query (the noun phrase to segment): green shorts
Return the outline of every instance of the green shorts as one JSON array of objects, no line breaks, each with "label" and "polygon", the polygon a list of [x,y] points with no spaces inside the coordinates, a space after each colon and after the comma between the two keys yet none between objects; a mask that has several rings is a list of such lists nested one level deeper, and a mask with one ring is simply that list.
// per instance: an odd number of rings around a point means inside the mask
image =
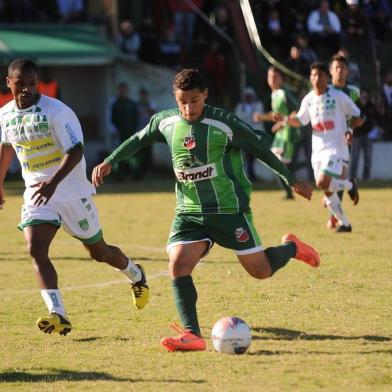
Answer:
[{"label": "green shorts", "polygon": [[237,255],[241,255],[255,253],[262,250],[261,241],[259,236],[254,226],[251,211],[234,214],[179,214],[175,216],[169,236],[167,250],[169,251],[171,247],[181,244],[204,241],[208,241],[210,249],[215,242],[225,248],[233,249]]}]

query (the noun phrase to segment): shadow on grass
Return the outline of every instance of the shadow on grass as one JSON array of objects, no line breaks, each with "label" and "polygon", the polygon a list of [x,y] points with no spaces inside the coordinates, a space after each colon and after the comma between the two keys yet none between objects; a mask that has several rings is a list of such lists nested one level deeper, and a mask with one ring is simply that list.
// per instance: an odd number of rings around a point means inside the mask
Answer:
[{"label": "shadow on grass", "polygon": [[[73,338],[72,340],[76,342],[83,343],[87,343],[97,341],[101,341],[108,340],[104,337],[94,336],[90,337],[84,338]],[[121,337],[117,336],[119,337],[110,338],[110,340],[119,341],[129,341],[130,339],[125,337]]]},{"label": "shadow on grass", "polygon": [[66,381],[107,381],[128,382],[139,383],[143,382],[164,383],[202,384],[207,382],[204,380],[199,379],[191,380],[169,379],[127,378],[117,377],[105,372],[85,371],[87,372],[59,369],[47,369],[47,372],[42,374],[38,374],[28,371],[8,371],[0,373],[0,382],[7,383],[24,382],[28,383],[35,382],[53,382]]},{"label": "shadow on grass", "polygon": [[334,335],[308,334],[302,331],[293,330],[281,328],[268,327],[264,328],[256,327],[251,329],[256,332],[265,333],[275,335],[273,336],[253,336],[252,339],[257,340],[303,340],[312,341],[316,340],[320,341],[327,340],[364,340],[376,342],[392,342],[392,337],[381,336],[375,335],[351,336]]}]

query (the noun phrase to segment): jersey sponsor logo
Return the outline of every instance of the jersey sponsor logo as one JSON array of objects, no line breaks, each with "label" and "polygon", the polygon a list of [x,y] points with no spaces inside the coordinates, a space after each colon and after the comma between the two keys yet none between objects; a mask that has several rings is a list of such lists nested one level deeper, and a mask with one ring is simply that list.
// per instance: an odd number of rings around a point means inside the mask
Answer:
[{"label": "jersey sponsor logo", "polygon": [[35,171],[40,171],[52,166],[59,165],[63,157],[63,154],[58,150],[53,153],[48,155],[47,155],[31,159],[29,159],[26,161],[21,162],[21,163],[23,170],[32,172]]},{"label": "jersey sponsor logo", "polygon": [[78,140],[74,132],[69,123],[66,123],[65,126],[65,128],[67,132],[70,137],[72,144],[77,144],[78,142]]},{"label": "jersey sponsor logo", "polygon": [[333,130],[335,128],[334,121],[330,120],[332,121],[327,121],[321,122],[314,124],[312,124],[313,131],[316,132],[321,132]]},{"label": "jersey sponsor logo", "polygon": [[217,176],[217,172],[215,164],[208,165],[202,166],[185,170],[175,170],[176,178],[177,176],[178,181],[183,182],[194,182],[213,178]]},{"label": "jersey sponsor logo", "polygon": [[183,145],[185,145],[183,146],[189,150],[192,149],[196,147],[196,141],[194,136],[192,135],[188,136],[185,136]]},{"label": "jersey sponsor logo", "polygon": [[249,235],[246,229],[242,227],[238,227],[240,228],[236,228],[234,233],[235,235],[236,240],[239,242],[247,242],[249,239]]},{"label": "jersey sponsor logo", "polygon": [[55,147],[55,145],[52,139],[53,138],[41,138],[41,139],[23,142],[21,142],[15,145],[15,149],[18,155],[27,156],[38,152],[42,152],[51,148]]}]

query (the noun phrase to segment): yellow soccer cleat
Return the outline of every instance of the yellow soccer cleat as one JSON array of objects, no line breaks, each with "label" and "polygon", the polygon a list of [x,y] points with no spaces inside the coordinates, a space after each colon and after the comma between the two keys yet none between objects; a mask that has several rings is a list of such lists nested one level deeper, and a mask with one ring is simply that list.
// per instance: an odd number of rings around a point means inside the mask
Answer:
[{"label": "yellow soccer cleat", "polygon": [[49,317],[39,318],[36,323],[39,329],[45,333],[51,334],[53,332],[59,333],[59,334],[64,336],[68,334],[72,329],[72,324],[62,316],[56,313],[51,313]]},{"label": "yellow soccer cleat", "polygon": [[146,281],[146,276],[144,270],[144,269],[141,265],[137,264],[136,264],[140,269],[142,274],[142,278],[137,282],[132,284],[131,286],[134,306],[138,309],[140,309],[144,308],[147,303],[149,299],[149,288]]}]

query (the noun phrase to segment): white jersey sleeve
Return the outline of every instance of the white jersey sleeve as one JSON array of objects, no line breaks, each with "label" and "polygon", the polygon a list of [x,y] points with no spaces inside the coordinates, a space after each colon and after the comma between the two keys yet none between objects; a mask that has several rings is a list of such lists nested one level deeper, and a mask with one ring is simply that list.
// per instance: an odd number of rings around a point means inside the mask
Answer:
[{"label": "white jersey sleeve", "polygon": [[8,113],[14,105],[14,101],[10,101],[0,109],[0,143],[3,144],[11,144],[11,142],[8,137],[5,124],[3,124],[3,117],[5,117],[6,113]]},{"label": "white jersey sleeve", "polygon": [[300,108],[296,115],[296,117],[301,124],[304,125],[308,125],[311,120],[309,108],[309,94],[307,94],[303,99],[301,103]]},{"label": "white jersey sleeve", "polygon": [[83,136],[81,127],[80,123],[75,114],[70,108],[64,105],[61,111],[57,112],[54,117],[52,127],[56,137],[65,153],[69,152],[72,149],[79,144],[83,144]]}]

